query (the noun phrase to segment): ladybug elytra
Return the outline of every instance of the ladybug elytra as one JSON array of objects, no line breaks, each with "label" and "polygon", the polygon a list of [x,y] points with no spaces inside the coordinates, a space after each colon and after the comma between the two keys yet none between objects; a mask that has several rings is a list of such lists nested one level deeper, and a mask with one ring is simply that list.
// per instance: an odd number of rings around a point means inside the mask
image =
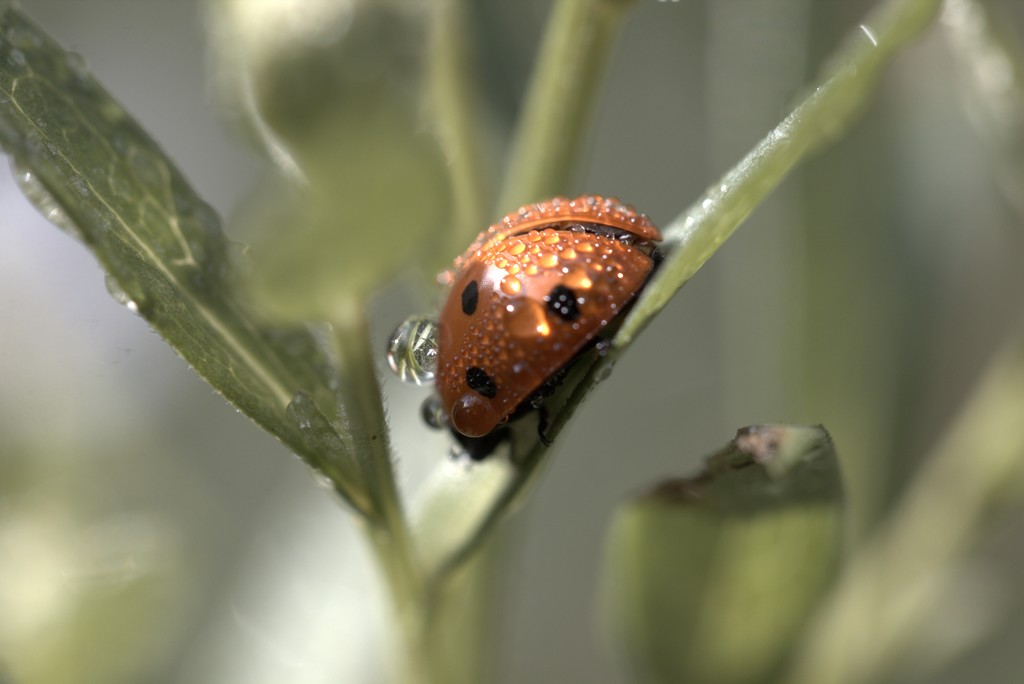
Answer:
[{"label": "ladybug elytra", "polygon": [[586,194],[575,199],[557,198],[520,208],[483,232],[446,275],[452,287],[438,321],[435,383],[443,418],[454,431],[468,438],[485,438],[501,425],[554,376],[597,339],[602,330],[627,307],[647,281],[657,261],[653,242],[661,239],[660,233],[647,217],[615,199]]},{"label": "ladybug elytra", "polygon": [[401,379],[418,384],[434,383],[437,394],[424,405],[424,418],[435,427],[449,427],[465,453],[476,460],[485,457],[503,440],[507,421],[538,405],[570,363],[599,339],[601,332],[626,309],[650,277],[659,257],[654,243],[662,238],[657,228],[643,214],[613,198],[585,194],[574,199],[558,198],[522,207],[485,230],[442,278],[451,288],[438,320],[415,316],[398,327],[389,343],[388,362]]}]

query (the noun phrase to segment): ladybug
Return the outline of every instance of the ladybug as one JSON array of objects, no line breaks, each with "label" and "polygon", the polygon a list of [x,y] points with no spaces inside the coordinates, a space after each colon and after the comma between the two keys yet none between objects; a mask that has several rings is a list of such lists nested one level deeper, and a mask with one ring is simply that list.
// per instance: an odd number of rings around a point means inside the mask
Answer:
[{"label": "ladybug", "polygon": [[626,309],[648,280],[660,258],[654,243],[662,238],[659,231],[647,217],[617,199],[585,194],[572,200],[560,197],[521,207],[484,231],[442,278],[452,285],[437,324],[435,417],[448,425],[471,458],[483,458],[501,441],[506,421],[536,406],[562,372],[576,357],[599,340],[600,333]]}]

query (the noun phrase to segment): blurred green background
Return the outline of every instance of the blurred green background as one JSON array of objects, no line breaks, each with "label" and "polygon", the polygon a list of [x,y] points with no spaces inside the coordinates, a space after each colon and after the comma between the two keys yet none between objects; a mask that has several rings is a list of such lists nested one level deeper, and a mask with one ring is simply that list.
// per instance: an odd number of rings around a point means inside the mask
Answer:
[{"label": "blurred green background", "polygon": [[[753,216],[634,345],[560,438],[559,454],[514,529],[519,552],[508,555],[496,654],[500,682],[618,682],[625,677],[602,630],[595,601],[604,533],[616,503],[663,476],[685,474],[743,424],[779,421],[825,423],[836,441],[846,474],[853,540],[870,530],[941,434],[988,357],[1020,318],[1024,243],[1012,185],[999,187],[996,155],[972,126],[949,44],[938,25],[893,63],[863,119],[844,140],[804,165]],[[350,519],[300,462],[221,400],[144,323],[107,295],[100,269],[83,247],[48,225],[21,196],[11,172],[0,171],[0,615],[0,683],[6,667],[25,683],[212,682],[222,683],[380,681],[390,652],[386,607],[372,564]],[[842,0],[640,0],[627,16],[601,91],[575,191],[615,194],[667,224],[780,120],[829,54],[874,3]],[[24,9],[67,48],[81,54],[97,77],[167,150],[198,191],[225,217],[231,239],[249,239],[231,220],[269,172],[268,165],[218,116],[207,79],[203,2],[30,0]],[[474,25],[495,165],[509,133],[550,3],[482,0],[474,6]],[[1024,592],[1017,586],[1000,629],[941,673],[902,674],[894,681],[1009,682],[1024,672]],[[446,440],[420,424],[418,407],[425,393],[385,378],[402,484],[410,496],[446,456]],[[1019,516],[994,539],[983,541],[979,564],[991,582],[1024,574],[1024,520]],[[430,303],[397,285],[373,302],[379,350],[394,324]],[[1024,4],[1006,0],[988,4],[1010,34],[1024,32]],[[972,619],[970,602],[951,600],[942,617],[952,625]]]}]

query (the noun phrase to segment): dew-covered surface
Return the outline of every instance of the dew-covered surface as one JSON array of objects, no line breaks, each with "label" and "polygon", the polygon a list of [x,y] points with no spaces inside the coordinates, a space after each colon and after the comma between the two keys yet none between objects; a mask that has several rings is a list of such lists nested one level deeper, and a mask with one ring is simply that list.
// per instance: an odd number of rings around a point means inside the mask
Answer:
[{"label": "dew-covered surface", "polygon": [[[576,228],[545,228],[487,242],[475,257],[464,263],[441,314],[438,341],[438,391],[455,430],[476,438],[487,434],[598,335],[631,302],[653,268],[653,258],[643,250],[616,239],[588,232],[583,225],[574,224]],[[462,294],[469,288],[477,292],[472,312],[464,308]]]},{"label": "dew-covered surface", "polygon": [[60,224],[72,221],[109,274],[109,289],[116,300],[143,316],[189,363],[231,402],[298,452],[304,451],[293,427],[284,418],[284,408],[299,387],[315,393],[328,382],[314,365],[318,356],[314,342],[299,331],[267,331],[236,302],[230,289],[232,263],[217,213],[196,194],[163,151],[95,80],[78,56],[65,52],[18,12],[0,8],[0,63],[9,67],[0,71],[0,143],[16,160],[20,168],[36,170],[28,179],[29,197],[44,215],[54,214]]}]

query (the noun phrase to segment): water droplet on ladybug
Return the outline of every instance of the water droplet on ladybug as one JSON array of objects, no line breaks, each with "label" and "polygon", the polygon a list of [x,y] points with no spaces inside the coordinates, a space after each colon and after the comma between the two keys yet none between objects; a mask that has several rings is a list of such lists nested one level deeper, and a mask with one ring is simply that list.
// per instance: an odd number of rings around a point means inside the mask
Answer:
[{"label": "water droplet on ladybug", "polygon": [[387,360],[390,368],[403,382],[422,386],[432,383],[436,374],[437,360],[437,343],[438,327],[435,319],[423,316],[414,316],[401,323],[392,334],[388,342]]},{"label": "water droplet on ladybug", "polygon": [[521,298],[514,301],[506,306],[506,314],[504,318],[504,326],[510,335],[516,338],[525,338],[529,339],[550,334],[550,328],[547,322],[544,306],[536,300]]},{"label": "water droplet on ladybug", "polygon": [[459,397],[454,403],[451,410],[450,418],[452,426],[462,434],[471,437],[480,437],[486,435],[499,420],[501,416],[495,411],[490,402],[474,393],[466,393]]},{"label": "water droplet on ladybug", "polygon": [[437,429],[443,429],[446,423],[444,413],[444,409],[439,397],[435,395],[431,395],[423,403],[421,407],[421,415],[425,423],[432,428]]},{"label": "water droplet on ladybug", "polygon": [[506,294],[512,296],[517,295],[522,288],[522,283],[517,277],[509,276],[502,279],[500,286],[500,289]]}]

